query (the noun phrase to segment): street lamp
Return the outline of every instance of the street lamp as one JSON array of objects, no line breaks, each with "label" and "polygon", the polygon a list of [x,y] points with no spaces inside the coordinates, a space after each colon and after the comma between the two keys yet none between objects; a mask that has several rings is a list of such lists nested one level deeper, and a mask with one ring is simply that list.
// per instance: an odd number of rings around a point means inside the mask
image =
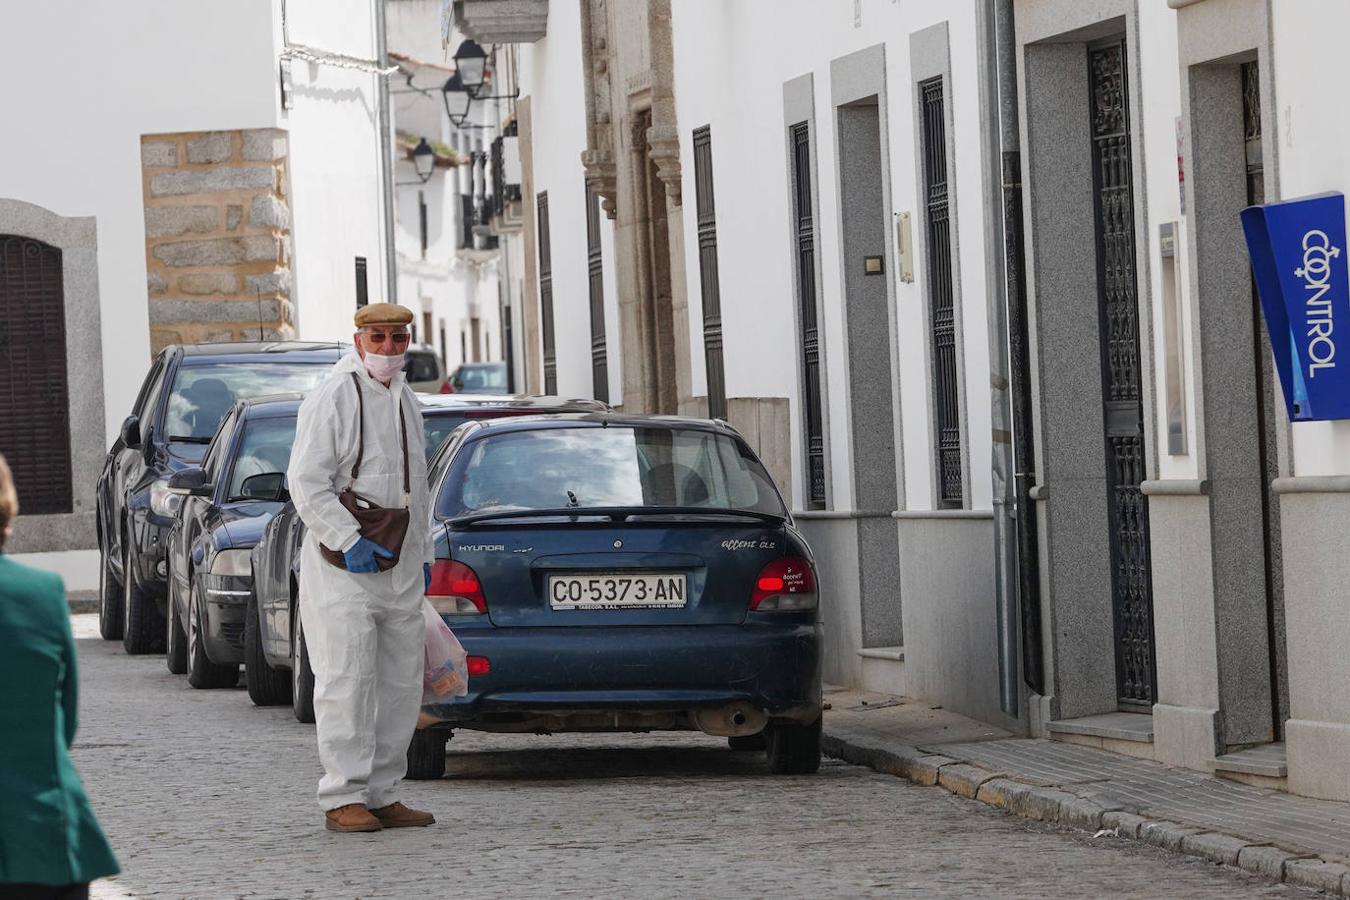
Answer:
[{"label": "street lamp", "polygon": [[460,73],[456,71],[445,83],[442,89],[443,98],[447,113],[453,125],[460,127],[464,123],[468,116],[472,98],[466,89]]},{"label": "street lamp", "polygon": [[412,159],[416,173],[423,184],[432,177],[435,163],[435,152],[423,136],[412,152]]},{"label": "street lamp", "polygon": [[477,42],[471,39],[465,39],[453,55],[458,73],[462,79],[462,84],[470,97],[477,98],[485,82],[487,54]]}]

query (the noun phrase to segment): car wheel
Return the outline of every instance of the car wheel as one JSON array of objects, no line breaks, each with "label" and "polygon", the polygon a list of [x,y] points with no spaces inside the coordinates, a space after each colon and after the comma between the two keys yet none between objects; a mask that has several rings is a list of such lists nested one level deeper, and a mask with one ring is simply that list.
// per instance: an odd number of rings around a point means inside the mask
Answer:
[{"label": "car wheel", "polygon": [[219,665],[212,662],[205,652],[201,618],[201,601],[197,590],[194,584],[190,589],[189,598],[188,621],[187,671],[189,684],[194,688],[205,689],[225,688],[235,686],[238,678],[238,665]]},{"label": "car wheel", "polygon": [[121,640],[123,635],[123,603],[122,588],[111,569],[105,541],[100,541],[99,601],[99,629],[101,637],[105,640]]},{"label": "car wheel", "polygon": [[766,749],[766,741],[764,731],[756,734],[728,737],[728,745],[732,751],[758,751]]},{"label": "car wheel", "polygon": [[766,747],[770,770],[775,774],[813,774],[818,770],[821,759],[821,718],[809,725],[803,725],[793,722],[772,722],[767,730]]},{"label": "car wheel", "polygon": [[315,715],[313,702],[314,688],[314,675],[311,666],[298,606],[292,616],[292,668],[291,672],[292,680],[291,702],[295,718],[302,723],[311,724],[315,722]]},{"label": "car wheel", "polygon": [[256,598],[250,597],[247,606],[244,634],[245,654],[245,681],[250,699],[256,706],[270,706],[283,705],[290,702],[291,678],[288,672],[270,667],[263,652],[259,614]]},{"label": "car wheel", "polygon": [[164,651],[165,624],[151,596],[138,585],[131,561],[131,547],[129,539],[123,539],[123,647],[130,656]]},{"label": "car wheel", "polygon": [[427,729],[414,731],[407,753],[407,769],[406,778],[410,780],[435,780],[444,777],[446,766],[446,745],[451,736],[447,731],[438,729]]},{"label": "car wheel", "polygon": [[166,643],[165,657],[168,670],[171,674],[180,675],[187,673],[187,641],[181,616],[175,596],[174,577],[170,569],[168,581],[169,586],[168,611],[166,618]]}]

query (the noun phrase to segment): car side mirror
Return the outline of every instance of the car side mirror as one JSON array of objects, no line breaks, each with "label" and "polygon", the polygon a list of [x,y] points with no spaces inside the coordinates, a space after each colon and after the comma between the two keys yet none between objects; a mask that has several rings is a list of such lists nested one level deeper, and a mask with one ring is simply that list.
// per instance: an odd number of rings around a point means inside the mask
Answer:
[{"label": "car side mirror", "polygon": [[290,497],[286,484],[285,473],[275,472],[252,475],[244,479],[240,489],[240,496],[246,499],[286,502]]},{"label": "car side mirror", "polygon": [[190,467],[179,471],[170,476],[167,487],[168,491],[174,494],[186,496],[210,496],[213,492],[215,486],[209,483],[207,474],[204,469],[197,467]]},{"label": "car side mirror", "polygon": [[127,449],[140,449],[141,443],[140,424],[137,415],[129,415],[122,424],[120,431],[120,438]]}]

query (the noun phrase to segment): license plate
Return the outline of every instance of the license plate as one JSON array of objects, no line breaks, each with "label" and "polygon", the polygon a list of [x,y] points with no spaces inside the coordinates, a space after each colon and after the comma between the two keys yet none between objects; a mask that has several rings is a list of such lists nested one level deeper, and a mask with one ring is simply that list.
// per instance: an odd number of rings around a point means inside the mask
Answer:
[{"label": "license plate", "polygon": [[618,609],[641,608],[680,608],[687,605],[686,577],[682,574],[597,573],[574,576],[549,576],[547,587],[550,604],[553,609]]}]

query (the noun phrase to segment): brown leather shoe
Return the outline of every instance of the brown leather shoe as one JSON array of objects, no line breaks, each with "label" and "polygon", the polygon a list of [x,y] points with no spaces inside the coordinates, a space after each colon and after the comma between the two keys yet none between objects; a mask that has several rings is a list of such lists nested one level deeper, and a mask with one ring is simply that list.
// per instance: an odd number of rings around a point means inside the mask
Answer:
[{"label": "brown leather shoe", "polygon": [[400,801],[383,807],[369,811],[385,828],[414,827],[427,826],[435,823],[434,817],[431,813],[408,808]]},{"label": "brown leather shoe", "polygon": [[376,818],[364,804],[357,803],[346,805],[327,811],[325,815],[325,825],[328,830],[338,832],[369,832],[381,830],[384,826],[379,818]]}]

